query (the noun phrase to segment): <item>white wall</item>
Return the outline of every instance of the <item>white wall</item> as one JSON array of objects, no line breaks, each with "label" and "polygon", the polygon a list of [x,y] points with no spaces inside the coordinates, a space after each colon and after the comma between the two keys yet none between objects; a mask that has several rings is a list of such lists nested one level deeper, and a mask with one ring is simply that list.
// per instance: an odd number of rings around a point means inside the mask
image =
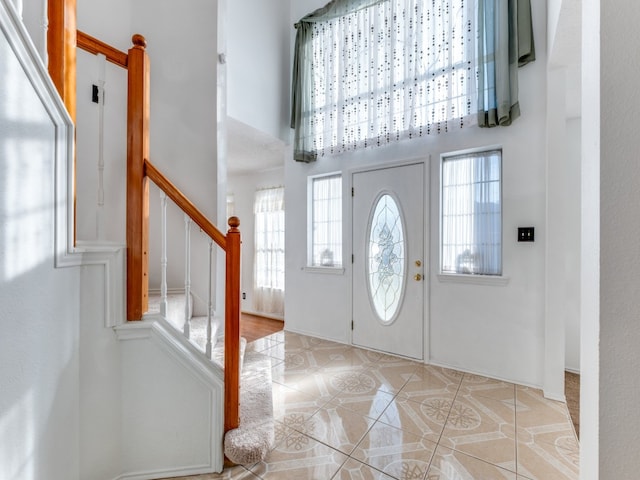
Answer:
[{"label": "white wall", "polygon": [[581,176],[581,118],[567,119],[566,129],[567,153],[566,157],[567,167],[569,174],[564,185],[565,194],[564,198],[565,206],[567,213],[564,225],[566,242],[564,255],[565,279],[564,291],[565,305],[565,369],[575,372],[581,372],[580,357],[580,283],[581,265],[580,261],[581,241],[581,225],[580,221],[581,195],[581,184],[579,180]]},{"label": "white wall", "polygon": [[[600,123],[598,135],[600,140],[600,213],[599,222],[600,253],[599,422],[599,478],[634,478],[640,468],[640,459],[637,453],[637,442],[640,429],[640,416],[636,407],[640,385],[640,377],[637,373],[640,362],[640,321],[640,270],[638,206],[640,202],[640,163],[638,159],[640,140],[637,129],[640,118],[640,92],[637,87],[640,77],[637,62],[629,60],[628,53],[635,52],[640,44],[640,30],[636,27],[640,15],[640,4],[634,2],[612,3],[601,1],[600,6],[600,68],[599,73]],[[591,336],[586,354],[595,346]],[[592,335],[597,329],[590,322],[588,326]],[[597,38],[597,30],[589,30],[590,34]],[[588,65],[596,65],[598,60],[590,60]],[[593,56],[598,52],[584,48]],[[592,222],[598,221],[594,214]]]},{"label": "white wall", "polygon": [[43,478],[65,480],[79,479],[79,272],[74,269],[54,269],[54,171],[54,124],[36,94],[5,35],[7,2],[2,0],[0,4],[0,85],[0,226],[0,386],[0,478],[34,480]]},{"label": "white wall", "polygon": [[[520,69],[520,100],[522,115],[512,126],[488,130],[473,128],[436,137],[413,140],[382,149],[362,151],[333,158],[323,158],[309,165],[287,161],[285,165],[287,243],[286,290],[287,329],[313,334],[349,343],[351,272],[348,264],[344,276],[314,274],[303,271],[306,261],[306,176],[333,171],[346,172],[350,169],[417,157],[430,160],[430,212],[429,253],[429,309],[425,318],[428,354],[427,361],[532,385],[542,385],[544,364],[545,250],[546,64],[546,14],[544,2],[532,2],[537,58],[536,62]],[[438,202],[439,156],[446,152],[500,144],[503,149],[503,272],[510,280],[507,286],[485,286],[462,284],[440,283],[436,277],[438,261]],[[516,237],[517,226],[536,226],[536,242],[532,244],[517,244]],[[324,3],[307,1],[292,4],[292,15],[296,20]],[[347,200],[344,205],[343,218],[350,219],[350,204]],[[344,235],[349,235],[349,221],[345,220]],[[345,176],[345,186],[350,182],[349,176]]]},{"label": "white wall", "polygon": [[[217,133],[218,125],[216,111],[218,2],[199,0],[191,2],[188,10],[178,1],[99,2],[95,0],[80,0],[78,4],[78,28],[126,52],[130,48],[132,33],[140,33],[146,37],[151,70],[150,160],[204,213],[215,223],[217,218],[217,186],[222,181],[217,165]],[[125,242],[126,108],[126,73],[109,63],[106,67],[106,86],[105,121],[102,131],[98,123],[99,107],[90,101],[91,85],[98,81],[99,60],[81,51],[78,56],[78,238],[82,240],[96,240],[98,137],[104,134],[105,182],[104,232],[100,239],[120,243]],[[168,217],[168,288],[184,288],[184,217],[177,208],[170,207]],[[208,267],[205,260],[208,250],[207,238],[192,227],[192,252],[191,279],[196,314],[206,314]],[[152,185],[150,189],[150,216],[149,285],[151,289],[160,289],[160,275],[159,190]],[[221,230],[226,232],[226,225],[221,225]]]},{"label": "white wall", "polygon": [[228,29],[228,47],[227,51],[228,73],[228,114],[234,118],[275,137],[288,141],[290,135],[289,122],[289,81],[291,74],[289,32],[294,30],[288,14],[292,0],[274,0],[267,2],[256,0],[229,0],[228,5],[228,24],[234,26]]},{"label": "white wall", "polygon": [[[242,237],[242,266],[241,289],[246,295],[246,299],[241,300],[241,311],[249,313],[262,313],[255,310],[253,302],[254,258],[255,243],[254,239],[255,231],[254,215],[253,210],[256,190],[284,185],[284,167],[248,174],[229,176],[228,191],[234,198],[234,215],[240,219],[240,229]],[[285,211],[289,208],[285,202]]]}]

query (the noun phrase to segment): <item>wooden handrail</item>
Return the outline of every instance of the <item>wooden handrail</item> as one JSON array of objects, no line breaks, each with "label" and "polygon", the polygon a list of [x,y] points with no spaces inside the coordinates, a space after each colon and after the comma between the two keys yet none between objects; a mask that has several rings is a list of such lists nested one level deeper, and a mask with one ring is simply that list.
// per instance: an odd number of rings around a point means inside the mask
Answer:
[{"label": "wooden handrail", "polygon": [[147,159],[144,160],[144,174],[153,182],[220,247],[226,252],[225,309],[225,333],[224,337],[225,347],[224,365],[225,371],[224,380],[225,384],[224,403],[225,407],[224,426],[225,432],[237,428],[239,424],[240,343],[240,270],[241,240],[239,228],[240,223],[238,217],[231,217],[228,222],[229,228],[226,236],[219,231],[182,192]]},{"label": "wooden handrail", "polygon": [[112,46],[85,33],[79,30],[77,32],[77,47],[94,55],[101,54],[105,55],[106,59],[110,62],[125,69],[128,69],[128,57],[127,53],[121,51]]},{"label": "wooden handrail", "polygon": [[145,159],[145,170],[146,174],[174,203],[198,225],[208,236],[212,238],[217,245],[226,251],[227,249],[227,239],[201,211],[166,177],[147,159]]}]

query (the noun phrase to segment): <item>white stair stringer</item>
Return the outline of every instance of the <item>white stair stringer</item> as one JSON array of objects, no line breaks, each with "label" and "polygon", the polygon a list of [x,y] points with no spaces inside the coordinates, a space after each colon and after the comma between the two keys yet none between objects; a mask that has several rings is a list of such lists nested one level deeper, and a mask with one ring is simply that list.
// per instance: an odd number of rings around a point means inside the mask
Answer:
[{"label": "white stair stringer", "polygon": [[224,374],[220,366],[210,360],[192,343],[160,316],[148,316],[143,321],[126,323],[115,328],[120,344],[122,367],[122,432],[123,472],[119,479],[141,480],[219,472],[223,470],[224,404]]}]

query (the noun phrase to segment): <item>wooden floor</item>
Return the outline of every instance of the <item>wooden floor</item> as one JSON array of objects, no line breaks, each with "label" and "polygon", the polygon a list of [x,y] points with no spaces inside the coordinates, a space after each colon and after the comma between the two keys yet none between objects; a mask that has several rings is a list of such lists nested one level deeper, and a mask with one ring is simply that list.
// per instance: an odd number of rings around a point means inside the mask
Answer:
[{"label": "wooden floor", "polygon": [[284,329],[284,323],[285,322],[251,314],[241,313],[240,332],[241,336],[245,338],[248,343]]},{"label": "wooden floor", "polygon": [[567,405],[570,414],[578,437],[579,437],[580,423],[580,375],[575,373],[565,372],[565,393]]}]

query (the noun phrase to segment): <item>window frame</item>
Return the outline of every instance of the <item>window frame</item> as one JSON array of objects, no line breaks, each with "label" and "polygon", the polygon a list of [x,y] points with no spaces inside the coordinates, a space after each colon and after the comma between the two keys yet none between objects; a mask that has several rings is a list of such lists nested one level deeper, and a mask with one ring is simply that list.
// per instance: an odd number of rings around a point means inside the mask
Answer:
[{"label": "window frame", "polygon": [[[504,152],[502,145],[492,145],[443,153],[440,155],[439,170],[439,208],[438,267],[436,278],[443,283],[461,283],[483,285],[490,285],[503,286],[508,284],[510,279],[505,275],[504,250],[504,172],[503,164]],[[455,272],[443,271],[443,253],[444,227],[443,222],[444,168],[443,168],[445,160],[457,157],[461,157],[493,152],[500,151],[500,269],[500,274],[488,274]]]},{"label": "window frame", "polygon": [[[303,269],[308,272],[319,273],[340,274],[344,273],[344,266],[345,262],[344,253],[344,177],[342,171],[334,171],[332,172],[309,176],[307,179],[307,254],[306,265]],[[337,177],[340,181],[340,210],[342,214],[340,222],[340,241],[342,248],[342,260],[340,264],[335,264],[330,266],[314,265],[314,224],[315,220],[314,213],[314,182],[318,180],[328,179]]]}]

